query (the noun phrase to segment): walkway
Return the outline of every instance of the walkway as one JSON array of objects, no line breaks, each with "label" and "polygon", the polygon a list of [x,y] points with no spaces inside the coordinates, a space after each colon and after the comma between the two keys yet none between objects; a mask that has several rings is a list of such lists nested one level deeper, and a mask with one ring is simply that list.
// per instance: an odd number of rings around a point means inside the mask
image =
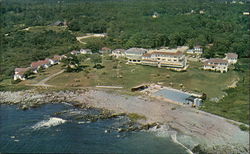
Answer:
[{"label": "walkway", "polygon": [[45,83],[48,81],[58,75],[63,73],[65,71],[63,70],[62,70],[58,72],[54,74],[53,74],[50,76],[42,80],[35,84],[28,84],[28,85],[32,86],[36,86],[51,87],[55,87],[53,86]]}]

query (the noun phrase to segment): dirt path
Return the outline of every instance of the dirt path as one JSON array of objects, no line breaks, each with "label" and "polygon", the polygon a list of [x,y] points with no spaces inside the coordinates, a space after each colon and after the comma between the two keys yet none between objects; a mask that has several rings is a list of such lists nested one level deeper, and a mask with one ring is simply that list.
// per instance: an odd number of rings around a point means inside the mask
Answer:
[{"label": "dirt path", "polygon": [[57,87],[52,85],[46,84],[46,82],[58,75],[63,73],[65,71],[63,70],[62,70],[58,72],[54,74],[53,74],[50,76],[42,80],[35,84],[27,84],[30,86],[36,86],[51,87]]},{"label": "dirt path", "polygon": [[94,37],[98,38],[99,36],[101,38],[106,36],[106,34],[88,34],[85,36],[76,37],[77,41],[78,41],[83,44],[86,44],[86,42],[81,41],[82,39]]},{"label": "dirt path", "polygon": [[228,88],[236,88],[237,87],[237,83],[238,83],[240,79],[238,78],[234,80],[231,85],[228,86]]}]

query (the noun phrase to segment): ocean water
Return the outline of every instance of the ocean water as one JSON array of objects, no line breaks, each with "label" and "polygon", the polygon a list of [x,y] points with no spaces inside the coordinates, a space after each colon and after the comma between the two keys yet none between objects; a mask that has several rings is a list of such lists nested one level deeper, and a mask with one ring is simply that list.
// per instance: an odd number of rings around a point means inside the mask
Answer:
[{"label": "ocean water", "polygon": [[[93,122],[86,120],[74,118],[76,116],[89,114],[94,115],[101,111],[93,109],[85,110],[87,109],[78,109],[72,106],[63,104],[48,104],[40,107],[24,111],[17,108],[17,106],[11,105],[0,105],[0,152],[5,153],[38,153],[36,152],[45,153],[77,153],[75,152],[84,153],[150,153],[183,154],[187,153],[183,147],[173,142],[170,137],[157,135],[155,131],[120,132],[116,131],[119,127],[128,121],[128,117],[122,117],[100,120]],[[55,114],[59,112],[64,114]]]}]

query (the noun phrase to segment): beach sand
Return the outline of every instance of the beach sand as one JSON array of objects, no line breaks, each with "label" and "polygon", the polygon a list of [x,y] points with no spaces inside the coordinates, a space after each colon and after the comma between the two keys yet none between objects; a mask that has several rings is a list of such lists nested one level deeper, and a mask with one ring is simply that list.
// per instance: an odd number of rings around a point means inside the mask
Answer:
[{"label": "beach sand", "polygon": [[146,96],[135,96],[121,95],[114,92],[110,92],[91,90],[81,95],[79,95],[76,99],[78,102],[86,104],[92,107],[102,108],[115,111],[115,112],[119,113],[123,112],[128,113],[135,113],[143,115],[147,118],[145,121],[140,121],[143,123],[149,123],[158,122],[162,124],[166,124],[175,129],[184,134],[192,137],[194,141],[192,142],[206,145],[209,149],[219,145],[221,146],[228,145],[232,146],[239,145],[248,148],[249,146],[249,132],[241,131],[238,126],[232,123],[233,121],[211,114],[192,108],[170,103],[163,101],[155,100]]},{"label": "beach sand", "polygon": [[249,132],[240,130],[239,126],[241,123],[198,110],[189,106],[184,106],[153,98],[146,95],[134,96],[120,94],[119,91],[104,90],[99,90],[93,89],[87,89],[71,91],[67,90],[63,91],[51,91],[42,92],[34,90],[21,91],[17,92],[0,92],[0,104],[15,104],[19,105],[21,109],[25,110],[31,107],[36,107],[43,104],[50,103],[65,102],[75,104],[78,106],[99,108],[111,110],[117,113],[134,113],[145,116],[147,120],[139,120],[139,122],[143,124],[154,123],[156,122],[161,124],[162,126],[166,125],[176,130],[181,135],[177,137],[178,141],[184,144],[190,148],[199,144],[206,149],[202,150],[212,154],[217,153],[249,153]]}]

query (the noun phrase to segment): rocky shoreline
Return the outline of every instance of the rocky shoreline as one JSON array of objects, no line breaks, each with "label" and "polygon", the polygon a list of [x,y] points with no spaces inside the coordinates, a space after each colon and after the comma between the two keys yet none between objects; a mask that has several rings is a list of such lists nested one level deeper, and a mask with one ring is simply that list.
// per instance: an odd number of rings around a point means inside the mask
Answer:
[{"label": "rocky shoreline", "polygon": [[[133,131],[148,130],[154,128],[160,128],[162,124],[166,124],[184,134],[190,136],[194,137],[195,144],[189,146],[194,153],[249,153],[249,141],[248,137],[249,133],[240,131],[238,127],[229,123],[222,119],[214,119],[216,118],[201,114],[197,115],[197,112],[186,108],[182,108],[178,106],[155,101],[139,96],[134,96],[120,95],[116,93],[109,93],[104,91],[90,90],[82,90],[44,91],[38,91],[34,90],[29,90],[14,92],[0,92],[0,104],[18,105],[19,109],[25,110],[37,107],[43,104],[54,103],[69,103],[79,108],[97,108],[115,112],[107,112],[97,117],[87,117],[94,121],[103,118],[110,118],[123,115],[133,113],[140,115],[144,115],[147,119],[138,119],[137,122],[141,125],[135,125],[131,123],[130,127],[125,127],[118,130],[119,132],[128,131]],[[185,143],[183,144],[187,145],[190,143]],[[171,109],[175,108],[175,110]]]},{"label": "rocky shoreline", "polygon": [[50,103],[57,102],[55,103],[66,102],[75,102],[76,97],[85,92],[84,90],[72,91],[63,91],[55,92],[57,91],[51,92],[38,92],[34,90],[24,90],[26,91],[10,92],[11,91],[0,92],[0,104],[18,105],[20,108],[21,109],[25,110],[30,108],[34,108],[40,105]]}]

